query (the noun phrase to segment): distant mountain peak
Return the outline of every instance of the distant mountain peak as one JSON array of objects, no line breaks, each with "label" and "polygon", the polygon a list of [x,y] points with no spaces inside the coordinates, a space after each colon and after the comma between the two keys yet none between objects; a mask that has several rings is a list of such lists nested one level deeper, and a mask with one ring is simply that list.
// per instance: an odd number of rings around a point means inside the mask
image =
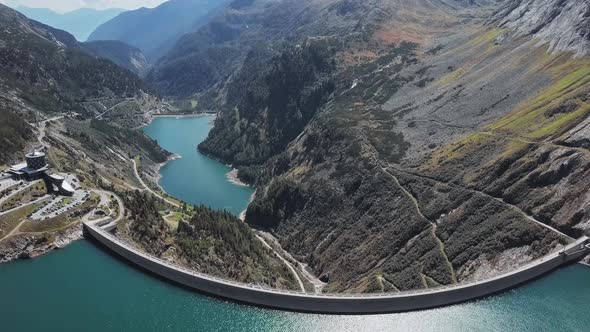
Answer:
[{"label": "distant mountain peak", "polygon": [[142,50],[150,62],[155,62],[174,46],[181,36],[189,32],[193,32],[201,26],[209,15],[218,8],[222,8],[230,0],[170,0],[154,8],[142,8],[126,12],[112,19],[98,27],[89,37],[88,41],[107,40],[121,40]]},{"label": "distant mountain peak", "polygon": [[53,27],[67,31],[74,35],[78,41],[85,41],[94,29],[105,22],[125,11],[124,9],[119,9],[115,8],[102,10],[97,10],[89,8],[83,8],[61,14],[47,8],[34,8],[23,6],[18,6],[15,9],[28,17]]},{"label": "distant mountain peak", "polygon": [[[100,58],[109,60],[120,67],[125,68],[137,74],[142,73],[147,70],[148,65],[144,55],[140,50],[136,48],[119,41],[106,41],[86,43],[79,43],[72,35],[65,31],[57,29],[31,19],[20,13],[6,6],[0,4],[0,35],[5,35],[8,42],[11,36],[20,35],[17,41],[21,42],[25,39],[35,36],[60,48],[65,48],[76,49],[96,58]],[[6,45],[6,40],[0,43]]]}]

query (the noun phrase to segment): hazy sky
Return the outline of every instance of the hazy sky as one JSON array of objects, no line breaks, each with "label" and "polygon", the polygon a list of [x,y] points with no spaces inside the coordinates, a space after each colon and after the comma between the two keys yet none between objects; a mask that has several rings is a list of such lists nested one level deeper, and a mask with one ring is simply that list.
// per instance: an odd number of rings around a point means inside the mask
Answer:
[{"label": "hazy sky", "polygon": [[99,9],[114,8],[135,9],[141,7],[154,7],[166,1],[167,0],[0,0],[0,3],[6,4],[13,7],[20,5],[31,7],[49,8],[55,11],[62,12],[70,11],[81,8],[90,8]]}]

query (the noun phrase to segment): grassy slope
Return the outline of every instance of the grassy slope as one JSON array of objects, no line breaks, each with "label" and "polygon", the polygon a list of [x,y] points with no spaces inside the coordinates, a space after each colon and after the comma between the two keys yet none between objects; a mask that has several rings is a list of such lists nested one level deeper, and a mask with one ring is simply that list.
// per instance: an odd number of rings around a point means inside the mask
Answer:
[{"label": "grassy slope", "polygon": [[[574,58],[569,54],[561,53],[530,59],[535,65],[529,75],[544,75],[551,78],[551,83],[530,98],[523,101],[509,113],[479,128],[474,129],[471,133],[433,152],[419,169],[423,173],[437,174],[442,178],[455,178],[470,186],[512,202],[540,220],[559,227],[575,236],[581,233],[572,226],[584,220],[586,213],[579,207],[585,205],[584,194],[579,189],[587,180],[586,165],[590,162],[587,152],[580,148],[569,148],[563,141],[567,134],[590,115],[588,96],[590,89],[590,64],[588,58]],[[563,165],[577,165],[573,168]]]}]

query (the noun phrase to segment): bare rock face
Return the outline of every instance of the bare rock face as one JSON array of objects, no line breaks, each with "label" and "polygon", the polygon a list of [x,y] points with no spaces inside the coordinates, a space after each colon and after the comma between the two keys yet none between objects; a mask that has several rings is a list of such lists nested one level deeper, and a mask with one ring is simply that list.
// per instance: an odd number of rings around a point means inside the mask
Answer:
[{"label": "bare rock face", "polygon": [[513,37],[532,36],[538,39],[541,44],[549,44],[549,52],[568,51],[574,52],[577,56],[590,55],[590,0],[584,0],[567,1],[561,0],[513,0],[504,2],[492,17],[491,22],[498,23],[500,27],[509,29],[509,35]]},{"label": "bare rock face", "polygon": [[145,56],[141,50],[137,48],[120,41],[94,41],[90,42],[80,43],[80,48],[85,52],[90,55],[100,58],[108,59],[119,66],[127,69],[137,74],[143,74],[149,67],[148,61],[147,61]]}]

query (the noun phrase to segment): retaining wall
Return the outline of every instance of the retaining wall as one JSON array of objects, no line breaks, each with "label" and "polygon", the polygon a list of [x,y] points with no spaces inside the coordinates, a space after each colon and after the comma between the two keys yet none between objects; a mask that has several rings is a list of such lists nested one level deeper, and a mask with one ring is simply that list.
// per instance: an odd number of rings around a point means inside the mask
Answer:
[{"label": "retaining wall", "polygon": [[459,303],[493,294],[516,286],[549,272],[564,264],[577,260],[587,255],[590,250],[585,245],[589,239],[585,237],[566,247],[565,253],[554,253],[514,271],[483,281],[435,289],[387,294],[361,295],[319,295],[269,289],[233,282],[187,270],[170,264],[132,248],[98,227],[84,224],[85,234],[136,265],[157,275],[187,287],[212,295],[244,303],[283,310],[329,314],[371,314],[399,312],[425,309]]}]

